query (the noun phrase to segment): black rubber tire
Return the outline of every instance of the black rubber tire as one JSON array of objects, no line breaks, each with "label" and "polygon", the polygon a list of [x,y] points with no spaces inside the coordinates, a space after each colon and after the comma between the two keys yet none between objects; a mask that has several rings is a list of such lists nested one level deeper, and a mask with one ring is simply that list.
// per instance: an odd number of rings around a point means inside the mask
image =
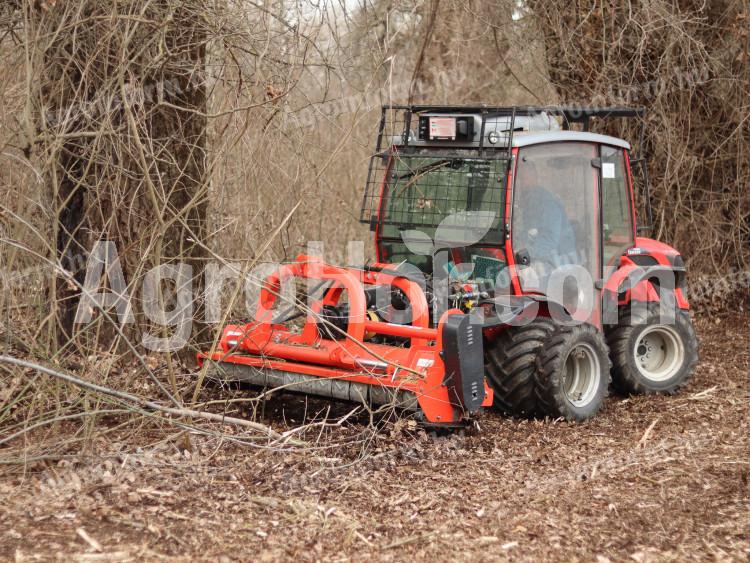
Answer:
[{"label": "black rubber tire", "polygon": [[681,340],[684,352],[680,368],[669,378],[661,381],[650,379],[643,374],[638,366],[633,351],[642,334],[646,329],[659,324],[659,303],[650,303],[632,307],[626,307],[621,310],[619,323],[609,331],[607,335],[613,367],[613,381],[615,389],[626,394],[675,394],[686,384],[692,375],[698,360],[698,342],[688,311],[679,310],[665,320],[672,327],[676,336]]},{"label": "black rubber tire", "polygon": [[488,381],[494,392],[493,407],[503,413],[511,416],[531,418],[538,414],[537,402],[535,392],[535,381],[536,359],[542,347],[557,326],[551,318],[538,318],[527,325],[507,328],[494,342],[487,342],[485,346],[485,373]]},{"label": "black rubber tire", "polygon": [[[603,334],[590,324],[583,324],[571,327],[558,327],[548,340],[537,359],[535,378],[535,391],[538,405],[545,415],[555,418],[561,417],[569,421],[584,421],[594,416],[600,409],[607,395],[611,379],[610,376],[611,364],[606,343]],[[580,345],[585,346],[598,361],[599,370],[591,373],[592,381],[591,396],[584,405],[575,405],[565,392],[566,378],[565,366],[571,352]]]}]

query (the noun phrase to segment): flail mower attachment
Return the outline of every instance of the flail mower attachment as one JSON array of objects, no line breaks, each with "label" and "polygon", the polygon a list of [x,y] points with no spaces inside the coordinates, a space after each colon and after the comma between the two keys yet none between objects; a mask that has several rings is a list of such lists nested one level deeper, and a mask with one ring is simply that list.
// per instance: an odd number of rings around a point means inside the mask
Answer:
[{"label": "flail mower attachment", "polygon": [[[223,330],[219,352],[198,355],[200,364],[210,362],[209,375],[214,378],[248,382],[253,385],[374,405],[391,405],[420,412],[427,423],[454,424],[467,420],[482,407],[492,405],[492,393],[484,378],[482,326],[471,322],[471,317],[456,309],[444,312],[435,327],[430,327],[430,312],[425,294],[418,283],[399,275],[384,265],[375,265],[365,269],[341,268],[326,264],[321,259],[302,255],[294,262],[280,267],[263,282],[254,321],[244,325],[229,325]],[[280,318],[278,304],[283,282],[294,282],[294,278],[307,278],[326,290],[321,298],[310,305],[303,324]],[[395,291],[407,305],[409,325],[383,321],[377,295],[389,295]]]}]

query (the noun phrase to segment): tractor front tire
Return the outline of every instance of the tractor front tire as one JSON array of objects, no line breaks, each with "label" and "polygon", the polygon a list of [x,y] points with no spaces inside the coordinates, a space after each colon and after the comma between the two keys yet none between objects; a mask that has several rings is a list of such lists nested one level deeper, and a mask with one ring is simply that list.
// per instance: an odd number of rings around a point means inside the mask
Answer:
[{"label": "tractor front tire", "polygon": [[485,362],[485,373],[488,381],[494,392],[493,407],[506,415],[531,418],[538,414],[537,401],[535,393],[535,381],[536,359],[542,347],[556,327],[553,320],[541,317],[524,326],[510,327],[500,334],[496,340],[486,345]]},{"label": "tractor front tire", "polygon": [[675,394],[684,386],[692,375],[698,359],[698,341],[688,313],[680,310],[664,319],[660,319],[659,303],[650,303],[624,308],[621,312],[618,324],[608,332],[608,340],[614,367],[613,371],[614,387],[619,391],[629,394]]},{"label": "tractor front tire", "polygon": [[544,414],[554,418],[561,417],[569,421],[580,422],[593,417],[600,409],[608,393],[611,365],[608,353],[608,348],[602,333],[588,323],[579,326],[567,327],[561,326],[551,335],[537,359],[535,391],[538,403]]}]

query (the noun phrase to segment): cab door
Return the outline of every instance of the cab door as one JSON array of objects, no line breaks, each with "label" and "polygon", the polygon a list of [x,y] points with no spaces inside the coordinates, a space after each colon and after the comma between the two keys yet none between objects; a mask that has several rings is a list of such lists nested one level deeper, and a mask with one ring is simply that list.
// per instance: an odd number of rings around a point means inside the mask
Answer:
[{"label": "cab door", "polygon": [[566,141],[527,146],[519,150],[512,196],[511,244],[521,294],[542,294],[551,302],[560,304],[578,321],[600,325],[601,284],[597,283],[601,278],[601,219],[600,170],[594,165],[599,161],[600,147],[596,143]]}]

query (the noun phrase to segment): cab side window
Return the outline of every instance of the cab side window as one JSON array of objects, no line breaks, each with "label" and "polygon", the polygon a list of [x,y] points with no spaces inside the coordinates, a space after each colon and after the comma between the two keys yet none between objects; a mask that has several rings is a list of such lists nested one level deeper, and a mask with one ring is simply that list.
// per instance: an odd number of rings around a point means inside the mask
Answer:
[{"label": "cab side window", "polygon": [[617,267],[620,256],[629,248],[634,245],[632,220],[630,205],[630,197],[628,177],[626,171],[624,154],[622,149],[608,146],[601,146],[602,211],[603,248],[605,275],[609,275],[612,269]]}]

